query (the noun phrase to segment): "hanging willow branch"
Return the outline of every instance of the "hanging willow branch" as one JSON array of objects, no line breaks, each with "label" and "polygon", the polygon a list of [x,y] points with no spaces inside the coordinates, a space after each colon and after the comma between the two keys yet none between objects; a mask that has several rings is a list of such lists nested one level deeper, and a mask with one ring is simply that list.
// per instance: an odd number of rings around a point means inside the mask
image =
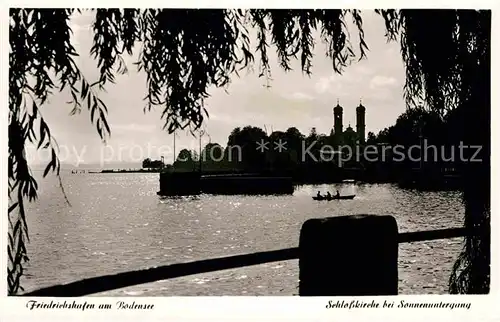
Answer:
[{"label": "hanging willow branch", "polygon": [[[71,43],[69,21],[72,15],[80,14],[81,10],[10,9],[9,97],[9,222],[9,262],[8,273],[9,295],[19,291],[24,262],[28,259],[25,244],[28,239],[24,200],[34,201],[37,196],[37,184],[30,171],[24,152],[28,140],[42,149],[51,149],[52,157],[44,173],[44,177],[52,170],[59,174],[59,163],[56,144],[40,112],[45,102],[56,90],[69,92],[72,98],[70,114],[78,113],[84,105],[90,112],[90,117],[103,141],[111,135],[107,120],[107,106],[99,97],[99,92],[116,80],[114,75],[127,72],[122,55],[132,55],[134,50],[139,50],[138,70],[147,73],[147,91],[144,109],[161,108],[164,127],[170,133],[179,128],[199,129],[207,113],[201,102],[209,96],[208,89],[213,86],[223,88],[228,86],[232,77],[244,69],[252,69],[257,54],[260,74],[268,83],[271,79],[271,68],[267,54],[272,47],[277,53],[280,67],[289,72],[293,60],[300,59],[302,72],[310,76],[315,43],[312,32],[319,31],[327,49],[325,55],[331,59],[333,71],[340,73],[354,61],[365,58],[368,47],[364,38],[362,17],[359,10],[312,10],[144,9],[103,9],[91,10],[95,17],[92,27],[94,39],[90,54],[96,61],[101,74],[95,82],[87,81],[73,59],[77,54]],[[426,10],[376,10],[385,21],[388,40],[399,40],[406,69],[405,96],[410,106],[417,100],[424,100],[433,108],[439,111],[456,108],[469,112],[474,104],[479,105],[483,114],[490,104],[480,99],[486,93],[476,85],[479,69],[489,74],[490,13],[485,11]],[[489,287],[489,235],[468,239],[451,281],[452,292],[486,292]],[[466,208],[466,225],[481,225],[489,233],[489,199],[468,190],[464,193]],[[462,134],[472,143],[485,143],[485,137],[469,132]],[[358,32],[353,46],[347,28],[350,21]],[[477,185],[477,179],[489,175],[489,170],[468,178],[468,184]],[[248,27],[256,28],[256,48],[252,48]],[[473,125],[480,130],[488,119],[479,117]]]}]

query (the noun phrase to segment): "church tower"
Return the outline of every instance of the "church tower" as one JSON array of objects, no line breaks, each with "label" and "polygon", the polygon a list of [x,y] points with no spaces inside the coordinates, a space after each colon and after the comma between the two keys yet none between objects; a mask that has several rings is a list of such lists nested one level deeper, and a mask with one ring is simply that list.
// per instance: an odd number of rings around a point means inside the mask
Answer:
[{"label": "church tower", "polygon": [[360,142],[361,143],[365,143],[365,115],[366,111],[365,107],[361,104],[361,99],[359,105],[356,109],[356,120],[357,122],[356,127],[358,138]]},{"label": "church tower", "polygon": [[337,137],[341,136],[343,132],[343,108],[339,105],[339,101],[337,99],[337,106],[335,106],[333,110],[334,114],[334,132]]}]

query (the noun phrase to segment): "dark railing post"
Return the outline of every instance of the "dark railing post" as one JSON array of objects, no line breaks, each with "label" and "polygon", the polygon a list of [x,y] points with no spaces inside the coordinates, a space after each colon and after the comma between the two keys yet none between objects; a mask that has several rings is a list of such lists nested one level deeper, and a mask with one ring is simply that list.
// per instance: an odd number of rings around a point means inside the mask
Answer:
[{"label": "dark railing post", "polygon": [[398,295],[398,228],[395,218],[391,216],[355,215],[307,220],[302,226],[299,245],[299,296],[352,296],[375,295]]}]

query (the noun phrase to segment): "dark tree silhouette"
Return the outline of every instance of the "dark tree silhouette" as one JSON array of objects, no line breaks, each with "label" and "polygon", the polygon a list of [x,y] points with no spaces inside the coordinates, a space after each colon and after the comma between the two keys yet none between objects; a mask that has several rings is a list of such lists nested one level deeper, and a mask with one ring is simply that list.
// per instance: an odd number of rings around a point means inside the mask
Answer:
[{"label": "dark tree silhouette", "polygon": [[287,151],[289,151],[290,157],[291,162],[297,165],[302,162],[301,155],[302,143],[305,137],[296,127],[289,127],[285,132],[286,139],[287,145]]},{"label": "dark tree silhouette", "polygon": [[[28,235],[24,202],[36,200],[38,186],[30,171],[24,151],[27,141],[52,151],[52,158],[43,175],[54,169],[59,174],[59,163],[55,141],[39,109],[56,90],[67,90],[73,98],[71,113],[78,113],[85,104],[90,111],[90,117],[102,139],[106,140],[111,132],[106,120],[107,106],[99,98],[99,91],[114,81],[115,75],[126,71],[121,55],[131,54],[133,49],[140,48],[139,69],[147,74],[146,110],[159,105],[163,110],[164,127],[170,132],[190,126],[199,129],[206,113],[201,104],[210,86],[225,87],[239,70],[252,66],[256,53],[260,59],[259,73],[269,81],[271,72],[267,51],[272,43],[278,54],[280,67],[290,71],[290,61],[300,56],[302,71],[309,75],[312,63],[313,31],[319,29],[335,72],[339,73],[357,58],[365,58],[366,48],[360,10],[254,10],[110,9],[91,10],[96,15],[93,26],[94,42],[91,52],[100,69],[100,78],[95,82],[86,79],[75,62],[76,51],[71,42],[69,23],[70,17],[80,11],[71,9],[10,9],[9,51],[9,217],[10,223],[8,251],[9,255],[8,278],[9,294],[17,294],[27,255],[25,245]],[[480,157],[484,161],[464,164],[465,227],[477,229],[478,234],[468,237],[450,280],[450,291],[454,293],[485,293],[489,292],[490,232],[490,45],[491,11],[461,10],[376,10],[385,22],[388,40],[400,41],[402,57],[406,68],[405,96],[409,106],[415,106],[415,101],[422,100],[433,110],[459,109],[467,123],[461,134],[466,145],[483,145]],[[360,55],[356,58],[350,36],[345,27],[348,19],[356,24]],[[249,25],[257,29],[257,53],[251,49],[248,29]]]},{"label": "dark tree silhouette", "polygon": [[311,128],[310,132],[307,138],[312,141],[317,140],[318,136],[318,135],[317,131],[315,127]]},{"label": "dark tree silhouette", "polygon": [[284,172],[291,169],[292,165],[292,160],[289,149],[287,141],[287,133],[280,131],[273,131],[269,136],[269,150],[265,151],[267,158],[271,171],[275,169]]},{"label": "dark tree silhouette", "polygon": [[258,145],[261,141],[266,142],[269,140],[265,132],[261,128],[252,126],[245,126],[243,129],[235,128],[228,137],[228,148],[231,148],[232,153],[231,158],[234,164],[243,169],[250,171],[258,170],[264,168],[266,163],[266,156],[265,151],[259,150]]},{"label": "dark tree silhouette", "polygon": [[182,149],[179,153],[176,159],[176,162],[191,162],[195,160],[195,158],[192,151],[191,151],[187,149]]},{"label": "dark tree silhouette", "polygon": [[202,160],[205,162],[219,162],[222,160],[223,152],[224,150],[220,144],[216,143],[209,143],[203,148],[202,153]]},{"label": "dark tree silhouette", "polygon": [[147,158],[143,160],[142,165],[143,168],[150,168],[151,166],[151,162],[153,161],[149,158]]},{"label": "dark tree silhouette", "polygon": [[142,163],[142,168],[148,168],[159,169],[164,167],[164,165],[162,161],[160,160],[151,160],[150,158],[146,158]]},{"label": "dark tree silhouette", "polygon": [[366,141],[368,145],[375,144],[377,139],[377,138],[373,131],[372,133],[371,130],[369,133],[368,131],[367,137],[367,141]]}]

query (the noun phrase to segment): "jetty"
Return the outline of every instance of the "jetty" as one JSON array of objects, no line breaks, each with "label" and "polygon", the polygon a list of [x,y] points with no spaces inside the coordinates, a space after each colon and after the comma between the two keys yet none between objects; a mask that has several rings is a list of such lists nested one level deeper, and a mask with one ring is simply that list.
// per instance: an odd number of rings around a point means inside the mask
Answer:
[{"label": "jetty", "polygon": [[210,194],[237,195],[264,195],[287,194],[293,194],[294,190],[294,185],[291,177],[281,176],[268,176],[256,173],[246,174],[227,174],[205,175],[199,172],[162,172],[160,175],[160,190],[156,193],[161,196],[178,196],[195,195],[203,193]]}]

